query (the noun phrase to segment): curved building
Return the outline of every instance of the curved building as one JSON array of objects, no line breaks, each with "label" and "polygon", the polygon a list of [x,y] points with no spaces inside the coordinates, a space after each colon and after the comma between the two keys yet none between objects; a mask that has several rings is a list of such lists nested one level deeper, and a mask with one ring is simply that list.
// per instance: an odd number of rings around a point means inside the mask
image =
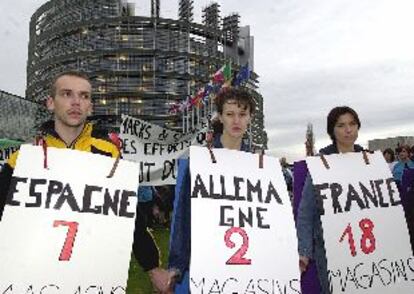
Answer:
[{"label": "curved building", "polygon": [[[152,1],[152,13],[147,17],[134,15],[134,5],[120,0],[51,0],[39,8],[31,17],[28,64],[27,69],[27,87],[26,98],[39,102],[47,98],[50,81],[57,73],[68,70],[78,70],[86,72],[91,78],[93,85],[94,119],[103,123],[109,128],[115,128],[119,125],[121,114],[126,114],[156,123],[170,128],[181,129],[187,120],[180,114],[170,114],[169,110],[172,104],[183,99],[207,83],[213,73],[227,61],[231,59],[234,69],[247,62],[253,66],[253,49],[252,38],[248,35],[242,40],[238,26],[238,14],[224,18],[222,28],[218,4],[212,4],[203,10],[203,24],[193,23],[192,18],[192,0],[180,0],[178,20],[159,18],[159,1]],[[247,86],[252,89],[259,100],[257,112],[261,122],[253,123],[253,129],[260,124],[261,130],[256,130],[253,141],[264,146],[265,133],[263,129],[263,99],[256,91],[256,81],[252,78]]]}]

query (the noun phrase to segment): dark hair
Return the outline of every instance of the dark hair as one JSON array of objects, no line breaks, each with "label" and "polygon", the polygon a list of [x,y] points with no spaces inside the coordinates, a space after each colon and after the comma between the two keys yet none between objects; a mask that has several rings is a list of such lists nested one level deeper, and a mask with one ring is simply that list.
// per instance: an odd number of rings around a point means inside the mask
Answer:
[{"label": "dark hair", "polygon": [[56,75],[51,82],[50,85],[49,95],[53,98],[55,97],[56,93],[56,84],[57,80],[64,76],[72,76],[80,78],[85,80],[91,84],[91,81],[89,77],[86,73],[77,71],[65,71]]},{"label": "dark hair", "polygon": [[398,154],[403,150],[405,150],[409,155],[411,151],[411,150],[410,146],[406,144],[402,144],[404,145],[400,145],[399,148],[400,148],[398,152]]},{"label": "dark hair", "polygon": [[245,110],[249,108],[250,114],[253,114],[255,110],[255,102],[250,94],[246,89],[240,88],[226,87],[221,90],[217,95],[214,100],[218,113],[222,114],[223,110],[223,106],[227,101],[231,100],[236,102],[239,107],[243,107]]},{"label": "dark hair", "polygon": [[340,116],[341,116],[348,113],[351,114],[358,125],[358,129],[360,129],[361,125],[358,115],[355,110],[347,106],[339,106],[334,108],[329,112],[329,113],[327,117],[327,132],[333,142],[335,142],[334,128]]},{"label": "dark hair", "polygon": [[395,154],[397,154],[398,155],[401,151],[401,147],[398,145],[395,149]]},{"label": "dark hair", "polygon": [[223,125],[220,121],[220,120],[217,115],[216,118],[215,116],[211,121],[211,127],[213,131],[214,134],[222,134],[223,132]]},{"label": "dark hair", "polygon": [[390,154],[391,158],[391,162],[394,162],[395,160],[395,156],[394,151],[390,148],[386,148],[383,152],[384,157],[386,153],[387,154]]},{"label": "dark hair", "polygon": [[[240,88],[226,87],[221,90],[217,95],[214,100],[215,105],[218,113],[221,114],[223,113],[223,108],[224,104],[228,101],[235,101],[239,107],[243,107],[245,110],[249,109],[250,114],[253,114],[255,110],[255,102],[250,94],[246,89]],[[223,125],[220,121],[218,117],[216,117],[211,120],[211,125],[214,134],[223,133]]]}]

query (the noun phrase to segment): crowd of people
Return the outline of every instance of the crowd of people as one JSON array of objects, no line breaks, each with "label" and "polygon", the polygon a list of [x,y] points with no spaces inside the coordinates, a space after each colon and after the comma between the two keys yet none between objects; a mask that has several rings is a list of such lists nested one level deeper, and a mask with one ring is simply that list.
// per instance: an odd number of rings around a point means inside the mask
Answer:
[{"label": "crowd of people", "polygon": [[[176,187],[170,186],[161,187],[141,186],[137,192],[139,201],[135,226],[133,252],[140,265],[148,272],[155,289],[161,293],[189,293],[189,282],[188,277],[191,252],[191,212],[190,189],[191,177],[189,169],[189,159],[181,159],[179,165]],[[91,84],[87,76],[76,72],[67,72],[57,76],[51,86],[51,92],[47,100],[48,109],[54,114],[54,120],[46,123],[41,130],[41,139],[37,143],[60,148],[69,148],[116,157],[120,156],[118,148],[93,125],[87,122],[87,117],[92,111]],[[210,148],[225,148],[247,152],[251,152],[250,147],[243,139],[254,114],[255,103],[247,90],[233,88],[222,89],[214,101],[219,116],[214,122],[215,132],[210,143]],[[298,211],[297,222],[298,251],[300,256],[298,263],[301,271],[305,272],[311,260],[315,261],[317,267],[321,293],[329,293],[327,273],[327,263],[320,214],[313,188],[312,178],[309,173],[306,178]],[[340,106],[332,109],[327,116],[327,133],[332,143],[319,151],[320,154],[327,155],[363,151],[362,147],[356,143],[361,125],[360,118],[355,110],[347,106]],[[384,151],[384,156],[389,165],[397,185],[401,187],[404,171],[408,169],[414,169],[414,146],[401,145],[395,151],[389,148]],[[153,228],[159,226],[171,228],[168,270],[160,267],[158,250],[152,237],[145,228]],[[18,155],[16,151],[0,173],[0,220],[6,201],[6,196]],[[294,175],[283,157],[280,163],[288,190],[292,193]]]},{"label": "crowd of people", "polygon": [[392,173],[400,193],[409,232],[410,236],[410,240],[413,252],[414,252],[414,178],[414,146],[410,146],[406,144],[401,144],[395,149],[395,153],[391,148],[384,149],[383,153],[384,157],[388,164]]},{"label": "crowd of people", "polygon": [[410,147],[410,146],[406,144],[399,145],[395,150],[390,148],[386,148],[383,152],[384,157],[389,166],[398,187],[400,188],[402,180],[403,173],[405,169],[414,169],[414,145]]},{"label": "crowd of people", "polygon": [[146,224],[148,229],[165,228],[170,229],[171,215],[173,209],[174,193],[174,185],[155,186],[140,186],[137,193],[139,205],[142,212],[145,218]]}]

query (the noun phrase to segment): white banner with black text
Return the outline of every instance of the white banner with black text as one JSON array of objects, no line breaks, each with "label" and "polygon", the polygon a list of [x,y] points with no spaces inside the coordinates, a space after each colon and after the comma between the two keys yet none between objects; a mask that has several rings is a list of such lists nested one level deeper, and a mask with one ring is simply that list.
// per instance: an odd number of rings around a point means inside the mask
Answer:
[{"label": "white banner with black text", "polygon": [[122,141],[122,156],[125,159],[139,163],[139,180],[141,185],[150,185],[154,186],[176,184],[177,162],[179,158],[188,156],[188,150],[191,145],[204,145],[206,140],[207,124],[206,122],[201,123],[196,129],[189,133],[185,134],[164,128],[139,119],[124,115],[120,130],[120,138]]},{"label": "white banner with black text", "polygon": [[322,222],[328,266],[328,276],[333,293],[413,293],[414,285],[414,259],[412,254],[406,222],[398,190],[393,178],[381,152],[377,151],[373,154],[367,153],[365,159],[363,153],[356,153],[336,154],[325,156],[325,164],[321,157],[308,157],[306,161],[313,180],[315,195]]},{"label": "white banner with black text", "polygon": [[208,149],[204,147],[192,146],[190,150],[191,196],[191,247],[190,286],[192,294],[205,293],[300,293],[300,288],[299,257],[298,257],[296,233],[291,204],[279,160],[273,157],[263,156],[263,167],[259,166],[259,155],[245,152],[223,149],[212,149],[217,162],[213,163]]}]

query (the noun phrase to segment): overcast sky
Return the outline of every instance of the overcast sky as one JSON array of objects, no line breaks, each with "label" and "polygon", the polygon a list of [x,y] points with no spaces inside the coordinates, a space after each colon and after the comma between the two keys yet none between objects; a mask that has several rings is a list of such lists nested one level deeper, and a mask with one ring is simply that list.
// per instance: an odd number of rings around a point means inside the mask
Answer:
[{"label": "overcast sky", "polygon": [[[286,156],[291,160],[303,157],[306,125],[313,122],[317,149],[329,143],[326,133],[326,115],[332,107],[345,104],[354,108],[360,115],[362,126],[358,142],[365,146],[370,139],[414,134],[414,33],[413,0],[260,0],[217,0],[221,5],[222,17],[236,11],[241,15],[241,25],[250,25],[255,41],[255,72],[259,73],[260,91],[264,97],[265,125],[269,138],[269,149],[273,155]],[[0,35],[2,41],[0,47],[0,89],[23,96],[26,84],[26,65],[30,15],[47,0],[0,0]],[[177,18],[178,0],[161,0],[161,17]],[[135,1],[137,15],[149,15],[150,0]],[[201,22],[201,9],[212,1],[195,0],[195,22]]]}]

